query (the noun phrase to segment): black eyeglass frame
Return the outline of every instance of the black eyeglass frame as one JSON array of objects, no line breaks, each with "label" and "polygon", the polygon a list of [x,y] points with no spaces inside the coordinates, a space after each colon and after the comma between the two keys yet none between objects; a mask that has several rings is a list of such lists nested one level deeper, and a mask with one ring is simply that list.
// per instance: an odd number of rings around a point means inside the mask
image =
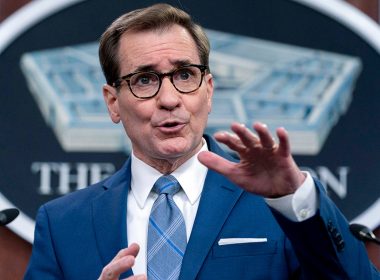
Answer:
[{"label": "black eyeglass frame", "polygon": [[[207,65],[193,64],[187,64],[179,67],[170,72],[164,73],[159,73],[155,71],[139,71],[133,72],[119,78],[114,82],[112,83],[112,87],[116,88],[120,87],[123,80],[127,82],[130,91],[136,98],[143,99],[148,99],[152,98],[157,95],[161,87],[163,78],[167,76],[169,76],[172,84],[178,92],[185,94],[193,92],[200,88],[202,84],[203,79],[206,72],[209,68]],[[157,75],[159,79],[159,83],[157,91],[152,95],[148,97],[141,97],[136,95],[133,91],[131,87],[130,82],[131,77],[135,75],[142,73],[147,73]],[[198,68],[201,72],[201,77],[200,82],[197,88],[193,90],[186,92],[188,91],[182,91],[177,88],[173,81],[173,74],[182,69],[187,67],[194,67]]]}]

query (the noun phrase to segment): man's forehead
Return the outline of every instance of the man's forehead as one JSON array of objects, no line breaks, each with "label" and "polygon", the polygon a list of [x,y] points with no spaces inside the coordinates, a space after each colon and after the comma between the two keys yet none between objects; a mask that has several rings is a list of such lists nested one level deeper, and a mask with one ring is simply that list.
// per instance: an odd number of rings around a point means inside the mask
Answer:
[{"label": "man's forehead", "polygon": [[157,70],[164,65],[171,67],[181,66],[187,64],[194,63],[199,64],[200,60],[198,50],[194,40],[187,30],[180,26],[176,25],[166,30],[166,33],[158,33],[154,30],[146,31],[129,31],[123,34],[120,39],[119,50],[119,58],[121,63],[130,70]]},{"label": "man's forehead", "polygon": [[129,42],[149,40],[147,43],[151,43],[151,40],[156,41],[161,41],[159,40],[170,42],[183,42],[196,47],[196,44],[194,39],[188,30],[184,27],[177,24],[175,24],[163,29],[161,28],[157,29],[139,30],[132,30],[124,32],[121,36],[120,41],[127,43]]}]

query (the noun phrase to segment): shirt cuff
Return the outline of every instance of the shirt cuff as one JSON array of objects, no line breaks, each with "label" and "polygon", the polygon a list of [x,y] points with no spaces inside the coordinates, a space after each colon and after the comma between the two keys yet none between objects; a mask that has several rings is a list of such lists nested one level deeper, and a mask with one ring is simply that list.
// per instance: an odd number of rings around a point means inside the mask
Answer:
[{"label": "shirt cuff", "polygon": [[301,222],[310,218],[315,215],[318,209],[318,199],[316,187],[310,173],[306,172],[303,172],[306,176],[304,183],[297,189],[295,193],[278,198],[273,199],[265,198],[266,203],[272,208],[276,210],[280,213],[285,217],[292,221],[297,222]]}]

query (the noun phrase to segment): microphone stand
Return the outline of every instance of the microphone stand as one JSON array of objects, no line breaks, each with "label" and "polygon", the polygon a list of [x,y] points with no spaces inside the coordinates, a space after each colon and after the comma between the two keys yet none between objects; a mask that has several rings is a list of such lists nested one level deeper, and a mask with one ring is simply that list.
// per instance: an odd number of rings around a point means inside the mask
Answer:
[{"label": "microphone stand", "polygon": [[380,239],[378,239],[372,231],[367,227],[363,225],[359,224],[351,224],[349,227],[350,230],[354,236],[358,239],[362,241],[367,241],[372,242],[378,245],[380,245]]}]

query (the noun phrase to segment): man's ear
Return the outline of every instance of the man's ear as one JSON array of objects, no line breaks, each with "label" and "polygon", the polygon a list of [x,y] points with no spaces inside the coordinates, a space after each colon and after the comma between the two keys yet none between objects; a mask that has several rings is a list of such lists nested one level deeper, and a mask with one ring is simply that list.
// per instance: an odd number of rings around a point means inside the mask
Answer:
[{"label": "man's ear", "polygon": [[207,88],[207,98],[208,108],[208,112],[211,113],[212,105],[212,100],[214,89],[213,77],[211,73],[210,73],[206,75],[205,80]]},{"label": "man's ear", "polygon": [[107,106],[108,110],[111,120],[115,123],[119,123],[120,121],[119,107],[118,100],[118,94],[117,89],[107,84],[106,84],[104,85],[103,86],[103,94],[104,100]]}]

